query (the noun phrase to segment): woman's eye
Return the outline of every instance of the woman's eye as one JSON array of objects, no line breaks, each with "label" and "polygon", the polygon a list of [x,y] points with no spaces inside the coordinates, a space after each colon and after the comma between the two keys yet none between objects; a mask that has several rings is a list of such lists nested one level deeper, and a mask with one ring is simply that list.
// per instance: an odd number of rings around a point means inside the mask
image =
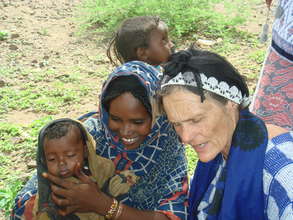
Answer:
[{"label": "woman's eye", "polygon": [[119,121],[119,118],[114,116],[110,116],[110,119],[113,121]]},{"label": "woman's eye", "polygon": [[192,121],[191,119],[191,123],[196,124],[200,122],[201,121],[197,119],[193,119]]},{"label": "woman's eye", "polygon": [[70,154],[66,155],[69,157],[73,157],[77,154]]},{"label": "woman's eye", "polygon": [[55,158],[48,158],[47,161],[51,162],[55,161]]},{"label": "woman's eye", "polygon": [[144,122],[144,120],[136,120],[132,123],[139,125],[139,124],[143,124]]}]

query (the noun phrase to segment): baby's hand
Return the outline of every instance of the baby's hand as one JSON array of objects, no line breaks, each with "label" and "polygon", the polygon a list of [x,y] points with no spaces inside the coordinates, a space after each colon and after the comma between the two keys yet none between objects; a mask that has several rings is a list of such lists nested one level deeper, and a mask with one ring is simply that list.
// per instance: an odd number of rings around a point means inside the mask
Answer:
[{"label": "baby's hand", "polygon": [[58,214],[65,215],[69,214],[73,212],[94,212],[98,213],[100,210],[99,206],[98,206],[101,202],[99,197],[101,197],[101,192],[97,187],[96,183],[92,181],[90,177],[87,176],[81,171],[79,163],[75,169],[75,175],[80,181],[79,183],[75,183],[71,181],[57,177],[48,173],[44,173],[43,176],[51,181],[54,184],[51,184],[52,194],[52,199],[55,204],[63,208],[57,211],[60,213]]}]

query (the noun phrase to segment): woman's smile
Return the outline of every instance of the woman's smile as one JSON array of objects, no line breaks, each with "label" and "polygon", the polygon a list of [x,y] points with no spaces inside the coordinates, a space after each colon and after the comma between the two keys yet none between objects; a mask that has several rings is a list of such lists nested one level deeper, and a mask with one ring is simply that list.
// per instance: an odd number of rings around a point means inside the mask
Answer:
[{"label": "woman's smile", "polygon": [[121,138],[121,142],[122,141],[124,145],[131,145],[138,141],[139,141],[139,137],[135,137],[133,138]]},{"label": "woman's smile", "polygon": [[138,148],[139,146],[145,139],[151,131],[151,123],[152,119],[150,115],[142,103],[130,93],[126,92],[111,101],[109,109],[109,128],[117,135],[124,146],[129,150]]}]

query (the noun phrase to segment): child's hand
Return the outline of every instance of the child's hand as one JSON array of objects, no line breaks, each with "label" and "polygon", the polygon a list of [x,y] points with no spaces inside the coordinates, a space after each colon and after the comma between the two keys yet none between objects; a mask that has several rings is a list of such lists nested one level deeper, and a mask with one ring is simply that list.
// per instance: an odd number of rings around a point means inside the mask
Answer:
[{"label": "child's hand", "polygon": [[94,182],[87,176],[81,171],[79,163],[75,169],[75,173],[76,177],[80,180],[80,183],[74,183],[60,178],[52,175],[48,173],[43,174],[44,177],[50,180],[53,184],[51,185],[52,193],[52,199],[55,204],[63,208],[58,210],[59,214],[63,216],[75,212],[95,212],[99,214],[103,214],[108,207],[104,207],[105,203],[104,201],[110,198],[103,194],[98,188],[95,182]]}]

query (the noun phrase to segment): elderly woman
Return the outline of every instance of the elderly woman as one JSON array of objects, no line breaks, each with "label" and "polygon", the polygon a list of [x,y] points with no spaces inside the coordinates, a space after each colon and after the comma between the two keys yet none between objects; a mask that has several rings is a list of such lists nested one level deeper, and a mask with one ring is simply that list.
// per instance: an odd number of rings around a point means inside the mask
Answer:
[{"label": "elderly woman", "polygon": [[211,219],[232,220],[293,219],[292,205],[293,197],[292,191],[293,179],[293,133],[277,126],[266,124],[248,110],[248,99],[249,93],[247,85],[236,69],[224,58],[216,54],[191,48],[174,54],[167,64],[161,85],[160,97],[163,108],[183,143],[191,145],[198,155],[199,160],[192,183],[189,200],[189,219]]}]

